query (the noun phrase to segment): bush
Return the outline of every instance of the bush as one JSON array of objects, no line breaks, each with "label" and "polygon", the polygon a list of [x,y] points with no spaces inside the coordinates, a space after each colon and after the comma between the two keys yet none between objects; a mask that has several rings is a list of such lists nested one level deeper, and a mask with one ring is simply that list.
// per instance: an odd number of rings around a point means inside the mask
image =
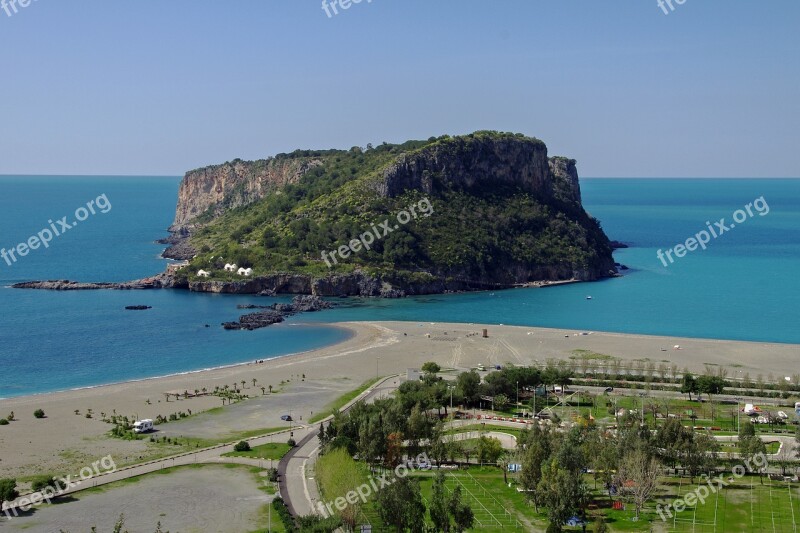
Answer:
[{"label": "bush", "polygon": [[296,525],[292,516],[288,509],[288,508],[284,501],[281,497],[277,497],[272,501],[273,507],[278,514],[280,519],[283,524],[286,531],[293,531],[296,529]]},{"label": "bush", "polygon": [[7,425],[9,424],[8,420],[4,419],[0,419],[0,425]]},{"label": "bush", "polygon": [[45,417],[45,413],[44,412],[42,409],[36,409],[38,410],[34,411],[34,417],[38,419],[41,419]]},{"label": "bush", "polygon": [[52,487],[54,489],[58,489],[54,476],[46,475],[36,477],[32,482],[32,486],[31,487],[34,492],[40,492],[44,490],[48,487]]},{"label": "bush", "polygon": [[292,438],[290,438],[287,442],[288,445],[292,448],[294,448],[296,445],[296,441]]},{"label": "bush", "polygon": [[270,468],[268,469],[267,470],[268,476],[267,476],[269,481],[272,482],[278,482],[278,472],[277,468]]},{"label": "bush", "polygon": [[247,452],[251,450],[251,448],[248,442],[244,441],[241,441],[234,446],[234,451],[237,452]]}]

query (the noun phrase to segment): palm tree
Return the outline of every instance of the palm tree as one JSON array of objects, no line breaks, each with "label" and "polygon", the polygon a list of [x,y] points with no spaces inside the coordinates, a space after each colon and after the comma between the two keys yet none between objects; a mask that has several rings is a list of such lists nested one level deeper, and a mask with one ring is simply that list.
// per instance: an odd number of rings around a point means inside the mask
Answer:
[{"label": "palm tree", "polygon": [[254,389],[256,386],[256,384],[258,380],[255,378],[252,379],[252,381]]},{"label": "palm tree", "polygon": [[246,384],[246,381],[245,380],[241,380],[242,389],[244,389]]},{"label": "palm tree", "polygon": [[271,395],[273,391],[273,386],[271,385],[268,386],[268,388]]},{"label": "palm tree", "polygon": [[265,392],[266,388],[262,386],[261,388],[260,386],[261,392],[262,390],[262,395],[265,395]]}]

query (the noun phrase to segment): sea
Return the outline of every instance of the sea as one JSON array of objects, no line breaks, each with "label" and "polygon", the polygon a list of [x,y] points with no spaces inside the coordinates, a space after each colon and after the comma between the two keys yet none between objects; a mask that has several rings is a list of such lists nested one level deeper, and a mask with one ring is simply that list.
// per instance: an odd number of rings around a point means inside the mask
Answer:
[{"label": "sea", "polygon": [[[167,267],[156,240],[165,236],[174,214],[180,177],[63,176],[0,176],[0,251],[7,250],[0,260],[0,398],[72,389],[215,368],[311,350],[343,341],[350,333],[331,324],[341,321],[390,320],[520,325],[584,330],[797,344],[800,349],[800,179],[582,179],[584,207],[599,220],[609,237],[630,246],[615,252],[615,260],[626,267],[620,278],[552,287],[416,297],[393,300],[347,298],[336,309],[293,317],[284,323],[255,331],[225,331],[220,324],[240,316],[239,304],[263,304],[291,298],[198,294],[177,290],[56,292],[7,288],[13,283],[31,280],[123,281],[154,275]],[[703,249],[677,251],[691,239],[713,235]],[[12,260],[7,251],[35,237],[34,248]],[[129,305],[152,306],[146,311],[124,310]]]}]

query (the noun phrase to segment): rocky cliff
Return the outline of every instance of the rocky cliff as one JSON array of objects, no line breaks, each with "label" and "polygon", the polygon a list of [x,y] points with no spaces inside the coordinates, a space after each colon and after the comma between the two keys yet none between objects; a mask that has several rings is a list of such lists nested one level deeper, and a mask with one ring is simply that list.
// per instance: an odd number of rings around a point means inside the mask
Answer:
[{"label": "rocky cliff", "polygon": [[487,185],[494,186],[507,185],[519,187],[525,191],[547,195],[552,195],[554,176],[550,171],[545,143],[538,140],[510,137],[480,139],[462,137],[444,142],[437,142],[414,153],[398,157],[395,163],[386,168],[376,188],[380,194],[393,197],[408,189],[420,190],[427,194],[434,194],[437,188],[447,188],[452,187],[468,189]]},{"label": "rocky cliff", "polygon": [[271,158],[271,159],[248,162],[240,160],[193,170],[186,173],[180,185],[174,222],[171,231],[178,232],[185,229],[193,221],[203,215],[210,219],[221,215],[227,210],[249,204],[262,198],[267,194],[290,183],[294,183],[310,169],[320,164],[319,159]]}]

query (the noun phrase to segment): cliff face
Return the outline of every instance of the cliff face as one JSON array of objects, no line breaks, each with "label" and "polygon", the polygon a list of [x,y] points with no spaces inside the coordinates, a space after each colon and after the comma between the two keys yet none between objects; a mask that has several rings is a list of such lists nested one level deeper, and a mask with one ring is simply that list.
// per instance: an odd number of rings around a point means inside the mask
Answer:
[{"label": "cliff face", "polygon": [[553,157],[549,159],[549,168],[554,180],[555,194],[563,199],[568,199],[581,204],[581,193],[578,174],[575,160],[562,157]]},{"label": "cliff face", "polygon": [[513,138],[490,138],[486,139],[460,138],[444,143],[437,143],[412,154],[401,155],[396,162],[387,168],[376,188],[381,195],[393,197],[408,189],[421,190],[428,194],[434,194],[438,182],[442,186],[468,189],[488,185],[507,185],[519,187],[528,192],[546,195],[552,194],[555,177],[551,171],[545,144],[537,139]]},{"label": "cliff face", "polygon": [[206,167],[188,172],[183,179],[180,186],[175,218],[171,231],[178,231],[186,226],[194,219],[210,210],[213,219],[228,210],[249,204],[262,198],[271,191],[278,189],[290,183],[296,183],[307,171],[322,163],[316,159],[307,160],[283,158],[249,162],[238,160],[219,165]]}]

